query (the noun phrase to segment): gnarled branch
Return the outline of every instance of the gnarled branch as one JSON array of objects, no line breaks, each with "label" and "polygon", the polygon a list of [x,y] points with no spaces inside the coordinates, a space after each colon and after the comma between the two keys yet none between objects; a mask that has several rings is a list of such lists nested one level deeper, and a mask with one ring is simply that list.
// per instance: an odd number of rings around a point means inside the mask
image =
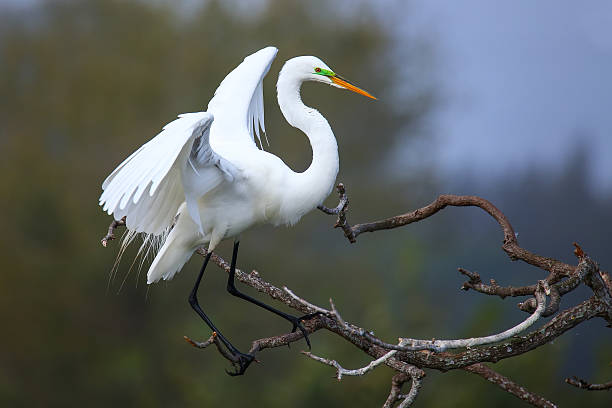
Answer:
[{"label": "gnarled branch", "polygon": [[[347,220],[348,200],[344,186],[339,184],[340,203],[335,208],[319,207],[324,213],[337,216],[335,227],[341,228],[349,241],[354,242],[361,233],[395,228],[426,219],[448,206],[475,206],[481,208],[496,220],[503,233],[502,248],[512,260],[521,260],[548,272],[545,278],[524,287],[500,287],[494,280],[485,285],[477,273],[459,269],[469,279],[461,288],[465,290],[471,289],[484,294],[504,297],[534,296],[520,303],[520,308],[531,314],[526,320],[503,332],[478,338],[442,340],[421,340],[400,336],[397,344],[388,343],[377,337],[371,331],[344,320],[331,300],[329,309],[318,306],[298,296],[286,287],[280,288],[266,281],[256,272],[246,273],[236,268],[235,275],[237,280],[278,301],[304,314],[317,313],[314,317],[304,322],[304,327],[309,334],[323,329],[340,337],[363,351],[372,358],[371,362],[359,369],[349,370],[342,367],[337,361],[316,356],[311,353],[303,353],[313,359],[336,368],[338,380],[344,375],[364,375],[379,365],[386,365],[397,372],[393,377],[390,393],[383,407],[391,407],[399,401],[399,407],[410,406],[415,400],[425,375],[424,369],[448,370],[461,369],[477,374],[536,407],[553,407],[553,403],[535,394],[482,364],[487,361],[492,363],[529,352],[548,343],[587,320],[599,317],[612,324],[612,285],[610,277],[576,245],[577,266],[535,254],[519,246],[513,228],[504,214],[487,200],[473,196],[442,195],[428,205],[408,213],[378,221],[350,226]],[[266,349],[287,345],[301,339],[304,335],[298,331],[253,341],[250,352],[254,355]],[[583,283],[592,290],[593,296],[577,305],[559,312],[561,298]],[[214,344],[223,357],[234,363],[233,356],[224,349],[214,333],[207,341],[201,343],[185,338],[189,343],[200,349]],[[587,389],[608,389],[610,383],[592,384],[574,378],[565,380],[575,386]],[[211,260],[228,274],[231,266],[222,258],[213,253]],[[530,332],[525,333],[539,317],[553,316],[547,323]],[[112,239],[115,228],[126,223],[122,221],[112,223],[103,244]],[[411,380],[411,388],[408,394],[401,395],[401,386]],[[199,255],[206,255],[206,249],[198,249]]]},{"label": "gnarled branch", "polygon": [[500,374],[483,364],[477,363],[464,368],[464,370],[478,375],[524,401],[529,403],[534,406],[545,408],[556,408],[557,406],[548,400],[538,395],[533,393],[506,377]]}]

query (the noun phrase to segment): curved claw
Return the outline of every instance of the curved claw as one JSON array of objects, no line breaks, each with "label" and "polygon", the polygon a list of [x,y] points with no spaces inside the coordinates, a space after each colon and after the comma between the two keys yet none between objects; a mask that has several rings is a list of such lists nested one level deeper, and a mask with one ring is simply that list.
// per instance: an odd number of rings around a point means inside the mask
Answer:
[{"label": "curved claw", "polygon": [[238,368],[234,371],[225,370],[228,375],[232,376],[236,376],[243,375],[246,370],[251,363],[255,361],[255,355],[242,353],[237,353],[238,361],[232,364],[234,365],[238,365]]},{"label": "curved claw", "polygon": [[300,330],[308,346],[309,350],[311,349],[311,344],[309,339],[308,334],[305,328],[301,323],[303,321],[308,320],[312,318],[321,314],[321,312],[316,312],[314,313],[308,314],[294,319],[296,320],[292,320],[293,326],[291,333],[295,332],[298,328]]},{"label": "curved claw", "polygon": [[293,328],[291,332],[295,332],[298,328],[300,330],[308,346],[309,350],[311,349],[311,344],[306,330],[300,322],[300,319],[296,319],[293,323]]}]

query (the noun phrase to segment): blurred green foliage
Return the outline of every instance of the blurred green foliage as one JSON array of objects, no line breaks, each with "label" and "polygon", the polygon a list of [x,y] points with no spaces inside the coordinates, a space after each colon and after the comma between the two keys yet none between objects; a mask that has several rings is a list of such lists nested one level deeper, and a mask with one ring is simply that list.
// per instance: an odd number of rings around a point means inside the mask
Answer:
[{"label": "blurred green foliage", "polygon": [[[351,199],[351,220],[365,220],[395,214],[430,200],[437,192],[430,168],[393,179],[383,172],[397,141],[416,137],[436,102],[436,90],[426,85],[398,97],[394,92],[407,64],[420,70],[413,83],[429,84],[429,43],[407,37],[398,44],[387,25],[398,19],[409,19],[409,11],[391,1],[384,20],[375,3],[273,0],[258,2],[169,2],[85,1],[45,1],[19,11],[4,9],[0,14],[0,208],[4,216],[0,250],[4,264],[0,294],[0,318],[5,329],[0,342],[0,406],[266,406],[378,406],[385,400],[392,372],[384,367],[363,378],[348,378],[338,385],[331,370],[297,354],[304,345],[266,351],[244,377],[230,378],[222,372],[228,365],[213,350],[197,351],[184,343],[182,335],[205,339],[210,333],[186,303],[200,259],[193,259],[173,281],[146,287],[143,275],[128,270],[135,251],[128,251],[115,279],[109,276],[119,246],[115,241],[106,250],[98,244],[111,219],[96,206],[101,181],[124,157],[155,134],[178,113],[203,109],[222,78],[248,54],[267,45],[276,45],[280,52],[265,82],[266,123],[272,150],[298,171],[308,166],[310,153],[306,138],[284,121],[276,103],[274,84],[283,61],[296,55],[318,55],[335,70],[381,98],[377,103],[321,85],[305,84],[304,101],[320,110],[329,120],[338,138],[341,157],[340,180],[347,185]],[[460,285],[460,276],[438,286],[447,264],[470,254],[456,244],[462,228],[447,217],[410,229],[360,237],[358,245],[350,245],[331,226],[333,219],[315,211],[292,229],[264,227],[244,235],[239,265],[243,270],[257,269],[267,281],[290,287],[310,300],[324,305],[331,295],[346,318],[372,328],[388,340],[405,333],[415,337],[475,335],[498,329],[510,306],[488,298],[476,305],[473,296],[445,297]],[[225,275],[211,267],[200,291],[201,304],[236,345],[246,349],[252,339],[287,331],[286,322],[225,294]],[[521,402],[476,377],[461,372],[444,374],[429,372],[418,406],[473,406],[487,400],[487,405],[515,406]],[[556,373],[562,363],[555,358],[569,346],[563,340],[553,347],[499,364],[500,370],[553,399],[561,393],[579,398],[585,395],[560,385],[557,377],[538,372]],[[367,362],[365,355],[323,331],[312,336],[314,351],[351,367]],[[486,229],[477,244],[494,242],[491,252],[499,251],[496,233]],[[409,56],[402,65],[392,60],[398,46]],[[610,359],[609,350],[598,345],[598,358]],[[473,302],[449,308],[448,301],[469,299]],[[523,315],[511,311],[511,322]],[[219,252],[229,256],[227,244]],[[589,395],[596,404],[604,399]]]}]

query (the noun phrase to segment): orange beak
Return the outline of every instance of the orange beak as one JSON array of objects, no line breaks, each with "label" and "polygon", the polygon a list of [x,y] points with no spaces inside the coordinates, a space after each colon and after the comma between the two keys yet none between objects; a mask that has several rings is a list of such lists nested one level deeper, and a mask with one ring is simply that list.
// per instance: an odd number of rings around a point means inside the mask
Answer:
[{"label": "orange beak", "polygon": [[334,83],[343,87],[349,90],[365,96],[376,100],[378,99],[366,91],[355,86],[341,77],[337,75],[334,76],[329,76],[329,77]]}]

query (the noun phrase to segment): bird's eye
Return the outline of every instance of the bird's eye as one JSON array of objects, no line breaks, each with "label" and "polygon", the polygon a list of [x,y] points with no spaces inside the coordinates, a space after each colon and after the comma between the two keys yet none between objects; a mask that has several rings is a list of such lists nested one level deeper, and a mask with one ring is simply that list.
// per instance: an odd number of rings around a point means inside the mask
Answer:
[{"label": "bird's eye", "polygon": [[315,68],[315,72],[319,73],[320,71],[321,73],[321,68],[317,67]]}]

